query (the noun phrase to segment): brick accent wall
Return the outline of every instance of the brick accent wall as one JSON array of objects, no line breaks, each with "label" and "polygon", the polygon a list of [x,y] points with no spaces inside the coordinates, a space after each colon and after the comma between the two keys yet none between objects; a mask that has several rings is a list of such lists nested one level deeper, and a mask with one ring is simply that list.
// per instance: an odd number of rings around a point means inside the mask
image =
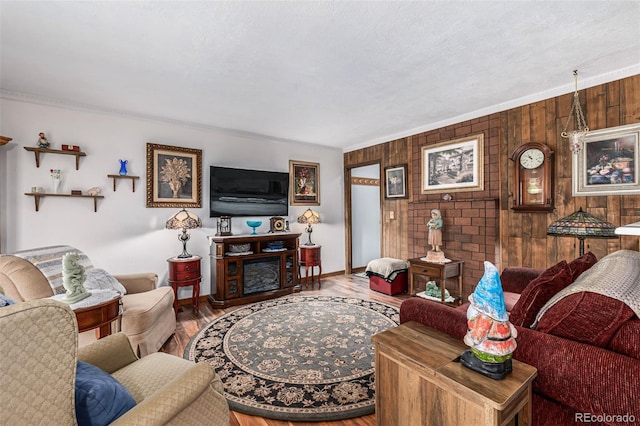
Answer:
[{"label": "brick accent wall", "polygon": [[[408,217],[410,257],[424,257],[430,247],[427,243],[428,231],[426,225],[430,218],[430,211],[435,208],[441,210],[444,226],[442,250],[448,258],[465,260],[463,284],[465,301],[483,274],[485,259],[495,264],[498,257],[498,230],[499,216],[498,201],[500,189],[499,154],[500,114],[494,114],[411,136],[413,199],[409,204],[409,213]],[[484,134],[484,191],[449,192],[453,199],[446,202],[443,198],[444,193],[432,194],[421,194],[422,152],[423,147],[474,135]]]}]

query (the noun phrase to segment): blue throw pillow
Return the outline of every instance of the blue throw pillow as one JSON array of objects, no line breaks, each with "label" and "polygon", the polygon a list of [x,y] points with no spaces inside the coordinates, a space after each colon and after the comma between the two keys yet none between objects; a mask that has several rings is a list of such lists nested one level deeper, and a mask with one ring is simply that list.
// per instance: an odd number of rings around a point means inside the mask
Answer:
[{"label": "blue throw pillow", "polygon": [[128,390],[114,378],[106,372],[95,366],[82,361],[77,361],[77,366],[75,388],[75,405],[77,422],[79,426],[90,425],[90,426],[107,425],[114,421],[136,405],[134,398]]},{"label": "blue throw pillow", "polygon": [[14,304],[16,303],[11,299],[5,296],[4,294],[0,293],[0,307],[4,307]]}]

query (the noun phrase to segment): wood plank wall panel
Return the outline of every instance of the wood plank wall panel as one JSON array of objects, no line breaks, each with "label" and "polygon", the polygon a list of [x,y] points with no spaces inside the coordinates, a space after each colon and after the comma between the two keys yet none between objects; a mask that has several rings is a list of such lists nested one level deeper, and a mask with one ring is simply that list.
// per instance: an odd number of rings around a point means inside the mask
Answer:
[{"label": "wood plank wall panel", "polygon": [[[395,235],[384,235],[385,240],[393,241],[386,250],[394,257],[406,258],[422,256],[428,251],[426,226],[431,208],[441,208],[445,225],[443,250],[448,257],[465,259],[464,288],[468,295],[482,275],[482,260],[488,260],[496,264],[501,270],[508,266],[526,266],[543,269],[563,260],[571,260],[579,254],[577,240],[570,238],[558,238],[545,235],[549,224],[581,208],[618,226],[640,220],[640,195],[572,197],[572,154],[565,139],[560,136],[573,102],[573,92],[561,96],[411,136],[401,140],[406,141],[411,187],[409,200],[405,200],[407,211],[407,256],[402,256],[402,236],[396,240],[398,232],[404,232],[402,227],[383,225],[383,234],[389,232]],[[421,147],[476,134],[485,134],[485,191],[452,193],[453,200],[449,202],[442,200],[442,194],[421,195]],[[513,191],[513,163],[510,157],[516,147],[528,142],[545,142],[554,152],[554,211],[550,213],[520,213],[511,210]],[[579,95],[587,123],[592,130],[612,127],[640,122],[640,74],[580,91]],[[618,240],[585,239],[586,250],[591,250],[598,258],[622,248],[638,250],[640,246],[640,237],[623,237]],[[345,166],[389,154],[392,145],[394,155],[402,156],[394,141],[345,154]],[[397,207],[384,201],[383,206],[383,217],[388,218],[388,211]],[[640,173],[640,165],[635,166]]]}]

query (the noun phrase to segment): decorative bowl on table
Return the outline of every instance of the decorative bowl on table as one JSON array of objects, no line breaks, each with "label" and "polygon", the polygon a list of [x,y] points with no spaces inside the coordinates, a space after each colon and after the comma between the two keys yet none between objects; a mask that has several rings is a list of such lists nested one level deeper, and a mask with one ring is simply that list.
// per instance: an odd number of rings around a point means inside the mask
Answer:
[{"label": "decorative bowl on table", "polygon": [[256,235],[256,228],[257,228],[262,225],[262,221],[246,221],[247,225],[252,228],[252,231],[251,235]]}]

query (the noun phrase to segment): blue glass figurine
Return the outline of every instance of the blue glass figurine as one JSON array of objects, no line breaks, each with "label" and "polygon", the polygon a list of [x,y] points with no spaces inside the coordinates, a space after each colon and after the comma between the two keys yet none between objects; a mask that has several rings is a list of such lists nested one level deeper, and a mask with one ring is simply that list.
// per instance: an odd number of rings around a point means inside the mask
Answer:
[{"label": "blue glass figurine", "polygon": [[120,168],[119,175],[127,175],[126,163],[127,165],[128,161],[126,160],[119,160],[120,162]]}]

